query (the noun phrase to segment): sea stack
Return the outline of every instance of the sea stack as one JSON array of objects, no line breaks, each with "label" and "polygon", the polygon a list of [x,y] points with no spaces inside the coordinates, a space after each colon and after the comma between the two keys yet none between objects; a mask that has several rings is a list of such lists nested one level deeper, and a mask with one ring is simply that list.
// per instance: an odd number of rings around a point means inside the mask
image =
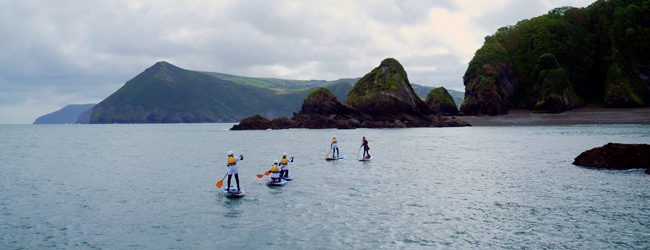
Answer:
[{"label": "sea stack", "polygon": [[431,90],[426,99],[425,102],[435,113],[449,115],[457,115],[459,112],[457,107],[452,97],[444,87],[438,87],[440,88],[435,88]]},{"label": "sea stack", "polygon": [[421,127],[432,126],[428,116],[434,113],[416,94],[413,90],[403,67],[398,61],[392,58],[387,58],[381,62],[379,66],[374,69],[359,80],[355,85],[344,102],[360,112],[371,116],[375,121],[401,124],[402,122],[407,127]]}]

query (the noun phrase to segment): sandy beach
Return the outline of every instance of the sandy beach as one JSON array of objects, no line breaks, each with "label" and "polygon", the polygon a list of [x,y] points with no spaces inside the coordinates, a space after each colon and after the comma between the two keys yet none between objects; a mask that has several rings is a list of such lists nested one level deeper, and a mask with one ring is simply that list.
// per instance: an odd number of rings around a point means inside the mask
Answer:
[{"label": "sandy beach", "polygon": [[530,110],[510,110],[508,114],[500,116],[458,116],[457,119],[467,120],[473,126],[533,126],[556,125],[571,125],[594,124],[637,124],[650,125],[650,108],[620,109],[598,108],[581,108],[568,111],[558,114],[538,114],[534,113]]}]

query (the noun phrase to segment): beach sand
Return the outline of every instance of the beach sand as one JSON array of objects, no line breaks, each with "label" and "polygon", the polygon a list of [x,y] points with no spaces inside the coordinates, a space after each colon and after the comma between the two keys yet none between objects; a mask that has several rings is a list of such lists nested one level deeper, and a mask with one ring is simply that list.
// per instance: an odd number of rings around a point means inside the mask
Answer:
[{"label": "beach sand", "polygon": [[510,110],[507,115],[495,116],[457,116],[456,118],[468,121],[473,126],[535,126],[558,125],[606,124],[637,124],[650,125],[650,108],[621,109],[601,108],[581,108],[557,114],[538,114],[534,113],[530,110]]}]

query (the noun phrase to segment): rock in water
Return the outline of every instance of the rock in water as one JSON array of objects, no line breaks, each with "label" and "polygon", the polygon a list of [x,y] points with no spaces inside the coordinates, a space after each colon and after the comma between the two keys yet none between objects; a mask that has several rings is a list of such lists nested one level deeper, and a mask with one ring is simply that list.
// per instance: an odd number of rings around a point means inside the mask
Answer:
[{"label": "rock in water", "polygon": [[447,90],[443,87],[438,87],[440,88],[435,88],[430,91],[426,98],[425,102],[435,113],[449,115],[457,115],[459,112],[457,107],[452,97]]},{"label": "rock in water", "polygon": [[293,120],[297,122],[297,127],[317,129],[326,128],[353,129],[361,126],[360,117],[364,117],[361,113],[347,105],[341,104],[336,96],[327,88],[321,87],[311,91],[305,99],[299,113],[293,116]]},{"label": "rock in water", "polygon": [[377,122],[399,123],[395,121],[403,122],[408,127],[422,127],[431,126],[428,116],[434,113],[416,94],[413,90],[403,66],[396,60],[392,58],[387,58],[378,66],[356,83],[344,102],[360,112],[369,115]]},{"label": "rock in water", "polygon": [[276,127],[273,123],[273,122],[259,115],[254,115],[256,116],[249,117],[241,120],[239,124],[235,125],[230,129],[232,130],[257,130],[276,129]]},{"label": "rock in water", "polygon": [[[632,169],[643,168],[650,169],[650,145],[646,144],[629,144],[609,143],[601,147],[585,151],[575,158],[573,164],[585,167],[609,169]],[[650,173],[650,170],[646,170],[646,173]]]},{"label": "rock in water", "polygon": [[345,104],[341,104],[335,94],[327,88],[322,87],[312,90],[304,100],[301,110],[290,119],[284,118],[269,121],[261,117],[253,117],[242,120],[240,124],[232,128],[232,130],[249,129],[267,129],[306,128],[315,129],[334,128],[343,129],[366,128],[431,127],[469,126],[470,125],[465,121],[436,114],[416,95],[407,79],[406,73],[397,60],[388,57],[380,65],[357,82],[346,98]]}]

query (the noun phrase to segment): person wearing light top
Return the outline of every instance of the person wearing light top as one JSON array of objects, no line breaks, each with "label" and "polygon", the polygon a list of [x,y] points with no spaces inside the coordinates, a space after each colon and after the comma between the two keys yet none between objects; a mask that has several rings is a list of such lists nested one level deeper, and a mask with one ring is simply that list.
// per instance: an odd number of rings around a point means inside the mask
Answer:
[{"label": "person wearing light top", "polygon": [[279,175],[283,178],[285,178],[289,177],[289,171],[288,162],[293,162],[294,158],[293,155],[290,159],[287,159],[287,153],[283,153],[283,157],[280,164],[281,166],[281,175]]},{"label": "person wearing light top", "polygon": [[278,165],[279,160],[275,160],[269,171],[270,173],[271,180],[274,182],[281,182],[281,171],[279,166]]},{"label": "person wearing light top", "polygon": [[[333,157],[331,158],[338,158],[339,154],[339,150],[336,138],[334,135],[331,145],[332,150],[333,148],[332,154],[333,152]],[[336,157],[334,156],[334,152],[336,152]]]},{"label": "person wearing light top", "polygon": [[232,175],[235,175],[235,179],[237,184],[237,190],[241,190],[238,177],[238,171],[237,162],[242,161],[243,159],[243,154],[240,154],[240,156],[236,158],[233,155],[233,151],[229,151],[228,154],[228,163],[227,165],[229,169],[228,174],[228,180],[227,184],[228,184],[227,188],[228,192],[230,192],[231,180]]}]

